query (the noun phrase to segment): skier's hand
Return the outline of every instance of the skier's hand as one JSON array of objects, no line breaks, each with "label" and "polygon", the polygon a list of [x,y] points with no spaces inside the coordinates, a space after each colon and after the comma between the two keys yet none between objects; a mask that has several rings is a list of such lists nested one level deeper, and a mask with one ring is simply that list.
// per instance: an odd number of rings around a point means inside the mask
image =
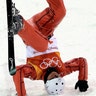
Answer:
[{"label": "skier's hand", "polygon": [[84,92],[87,91],[88,87],[89,87],[87,83],[89,83],[85,80],[80,80],[76,83],[75,88],[76,89],[79,87],[80,92]]}]

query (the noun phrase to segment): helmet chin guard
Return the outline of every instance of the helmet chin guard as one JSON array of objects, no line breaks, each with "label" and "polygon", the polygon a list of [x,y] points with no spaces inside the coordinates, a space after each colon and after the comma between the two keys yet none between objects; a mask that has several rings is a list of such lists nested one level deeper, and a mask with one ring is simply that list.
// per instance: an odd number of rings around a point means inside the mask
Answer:
[{"label": "helmet chin guard", "polygon": [[48,93],[48,94],[53,95],[58,95],[62,93],[63,93],[64,89],[64,78],[58,77],[59,78],[50,79],[52,80],[47,80],[46,85],[45,83],[45,88]]}]

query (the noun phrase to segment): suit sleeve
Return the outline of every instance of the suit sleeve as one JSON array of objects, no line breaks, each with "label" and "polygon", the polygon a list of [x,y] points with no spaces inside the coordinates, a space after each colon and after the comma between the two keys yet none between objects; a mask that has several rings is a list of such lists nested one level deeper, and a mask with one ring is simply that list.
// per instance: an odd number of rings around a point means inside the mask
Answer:
[{"label": "suit sleeve", "polygon": [[25,87],[24,78],[31,78],[35,79],[36,77],[36,73],[33,67],[29,65],[21,65],[16,67],[17,71],[15,75],[14,74],[13,79],[15,86],[18,96],[26,96],[26,91]]},{"label": "suit sleeve", "polygon": [[78,78],[78,80],[87,80],[88,78],[88,66],[87,62],[85,58],[79,57],[81,58],[76,58],[70,61],[66,62],[65,61],[66,72],[65,73],[66,75],[71,73],[75,71],[79,71]]}]

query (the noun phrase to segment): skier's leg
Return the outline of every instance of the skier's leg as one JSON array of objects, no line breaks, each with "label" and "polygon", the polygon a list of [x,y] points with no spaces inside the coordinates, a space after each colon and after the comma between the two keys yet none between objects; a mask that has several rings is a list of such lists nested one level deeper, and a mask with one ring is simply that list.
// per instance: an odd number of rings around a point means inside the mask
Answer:
[{"label": "skier's leg", "polygon": [[39,31],[34,28],[32,28],[34,27],[30,25],[27,21],[23,19],[23,23],[24,25],[23,29],[21,29],[18,33],[18,34],[23,40],[27,45],[31,46],[38,51],[42,51],[41,52],[46,50],[48,45],[48,41],[49,42],[45,37],[42,36],[44,35],[38,34],[40,33],[36,31]]},{"label": "skier's leg", "polygon": [[14,22],[14,34],[17,34],[18,32],[18,34],[26,44],[27,45],[31,46],[38,51],[45,51],[46,50],[48,45],[48,41],[47,38],[45,38],[42,34],[38,34],[40,33],[36,31],[39,31],[34,28],[33,29],[33,25],[32,27],[25,19],[24,20],[22,16],[18,15],[19,16],[14,16],[14,20],[13,18]]},{"label": "skier's leg", "polygon": [[47,0],[48,4],[49,2],[49,7],[38,14],[37,14],[29,20],[27,20],[31,22],[28,23],[27,21],[23,20],[23,24],[24,26],[18,33],[19,35],[27,45],[31,46],[38,51],[42,51],[41,52],[46,50],[48,45],[48,36],[52,35],[55,28],[60,22],[63,18],[66,12],[63,2],[63,0]]},{"label": "skier's leg", "polygon": [[36,74],[35,70],[32,66],[26,65],[20,65],[22,66],[17,66],[17,71],[15,75],[13,75],[13,79],[16,89],[18,96],[26,96],[26,91],[24,82],[24,78],[30,78],[28,77],[35,79],[36,78]]},{"label": "skier's leg", "polygon": [[[19,12],[16,13],[18,14],[13,13],[15,14],[13,17],[13,25],[12,29],[14,32],[14,34],[19,34],[20,36],[27,45],[31,46],[38,51],[45,51],[47,49],[48,43],[48,38],[45,38],[42,34],[38,34],[41,32],[36,32],[39,30],[35,30],[37,29],[33,27],[35,26],[30,26],[32,25],[28,23],[27,20],[25,20],[20,14],[19,16]],[[14,8],[15,12],[16,10],[19,11],[15,8],[15,5]]]},{"label": "skier's leg", "polygon": [[50,36],[54,30],[57,25],[58,25],[65,15],[66,14],[66,10],[64,5],[63,0],[47,0],[47,1],[49,5],[50,6],[41,12],[33,16],[33,17],[28,20],[28,22],[24,20],[24,28],[18,33],[25,42],[27,44],[31,46],[37,50],[40,51],[45,51],[47,48],[48,42],[47,38],[48,40],[48,36]]},{"label": "skier's leg", "polygon": [[49,5],[49,6],[42,11],[35,15],[31,18],[29,20],[30,23],[34,23],[33,24],[41,33],[42,34],[47,37],[51,35],[51,33],[52,35],[55,29],[61,21],[65,15],[66,14],[66,10],[64,5],[63,0],[46,0]]},{"label": "skier's leg", "polygon": [[66,75],[71,73],[75,71],[79,71],[79,74],[78,79],[81,80],[87,80],[88,78],[88,67],[87,62],[85,58],[79,57],[81,58],[75,58],[71,60],[64,63],[66,68],[66,73],[65,71]]}]

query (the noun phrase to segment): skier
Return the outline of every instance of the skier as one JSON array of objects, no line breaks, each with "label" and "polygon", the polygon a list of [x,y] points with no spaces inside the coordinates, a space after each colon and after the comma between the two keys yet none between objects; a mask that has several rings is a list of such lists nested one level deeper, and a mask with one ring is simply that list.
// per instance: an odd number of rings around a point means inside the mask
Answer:
[{"label": "skier", "polygon": [[24,78],[29,78],[33,80],[43,80],[44,82],[45,87],[48,93],[51,94],[55,95],[56,94],[60,94],[63,92],[64,84],[64,76],[69,74],[73,72],[74,71],[79,71],[78,81],[77,81],[75,85],[75,89],[79,88],[80,91],[83,92],[87,91],[88,87],[88,67],[86,59],[82,57],[76,58],[73,59],[66,62],[63,62],[60,57],[60,54],[58,50],[57,43],[56,39],[53,34],[54,30],[62,20],[66,13],[66,11],[63,0],[45,0],[47,1],[49,5],[46,9],[39,13],[35,15],[31,18],[29,20],[25,20],[21,15],[18,15],[14,16],[14,22],[15,28],[14,26],[15,33],[13,34],[18,34],[22,39],[26,45],[27,55],[27,57],[26,64],[23,64],[16,67],[17,71],[15,75],[13,76],[13,80],[15,85],[18,96],[26,96],[26,91],[24,82]]}]

